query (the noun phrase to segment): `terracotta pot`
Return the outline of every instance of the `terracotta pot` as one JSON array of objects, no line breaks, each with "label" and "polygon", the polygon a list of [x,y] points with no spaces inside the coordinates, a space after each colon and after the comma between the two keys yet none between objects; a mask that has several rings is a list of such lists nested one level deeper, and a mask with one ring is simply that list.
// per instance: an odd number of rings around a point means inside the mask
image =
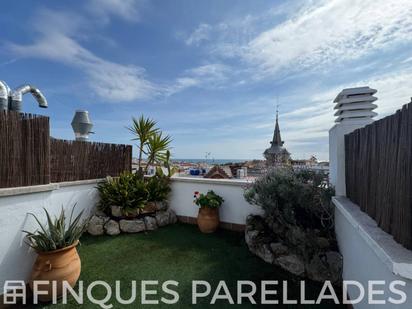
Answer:
[{"label": "terracotta pot", "polygon": [[219,209],[217,208],[201,207],[203,208],[199,208],[199,211],[197,219],[197,223],[199,228],[201,232],[206,233],[212,233],[216,231],[219,225]]},{"label": "terracotta pot", "polygon": [[144,207],[142,211],[142,213],[153,213],[157,211],[158,210],[156,202],[152,201],[148,202],[147,202]]},{"label": "terracotta pot", "polygon": [[40,280],[45,280],[50,282],[50,284],[39,284],[36,290],[48,292],[48,295],[39,295],[39,301],[50,301],[53,299],[52,281],[56,281],[57,286],[56,293],[56,297],[59,298],[62,294],[62,282],[67,281],[70,286],[74,287],[80,275],[81,269],[81,262],[76,247],[79,241],[76,241],[73,245],[53,251],[47,252],[38,252],[38,256],[33,266],[29,284],[33,291],[33,281]]},{"label": "terracotta pot", "polygon": [[137,217],[138,217],[139,213],[140,215],[141,210],[137,208],[135,209],[129,209],[126,214],[125,212],[125,217],[129,219],[133,219]]}]

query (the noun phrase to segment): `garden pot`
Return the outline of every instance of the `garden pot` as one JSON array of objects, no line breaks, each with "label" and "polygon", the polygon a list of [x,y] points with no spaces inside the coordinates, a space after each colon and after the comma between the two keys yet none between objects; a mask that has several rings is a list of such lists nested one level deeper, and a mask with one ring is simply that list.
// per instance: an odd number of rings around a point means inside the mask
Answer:
[{"label": "garden pot", "polygon": [[81,269],[81,262],[76,248],[78,241],[75,242],[75,243],[68,247],[48,252],[39,252],[36,260],[33,266],[29,284],[33,291],[33,281],[42,280],[50,281],[50,284],[39,284],[37,290],[47,292],[47,295],[39,295],[39,300],[44,302],[51,301],[53,298],[52,281],[56,281],[57,285],[56,294],[56,299],[62,296],[62,282],[67,281],[70,286],[74,287],[80,275]]},{"label": "garden pot", "polygon": [[138,217],[141,211],[140,209],[136,208],[134,209],[130,209],[126,211],[125,212],[124,216],[129,219],[133,219]]},{"label": "garden pot", "polygon": [[146,214],[149,213],[153,213],[157,211],[158,209],[156,202],[152,201],[148,202],[147,202],[144,207],[142,213]]},{"label": "garden pot", "polygon": [[201,232],[206,233],[212,233],[216,231],[219,225],[219,209],[217,208],[201,207],[203,208],[199,208],[199,211],[197,219],[197,223],[199,228]]}]

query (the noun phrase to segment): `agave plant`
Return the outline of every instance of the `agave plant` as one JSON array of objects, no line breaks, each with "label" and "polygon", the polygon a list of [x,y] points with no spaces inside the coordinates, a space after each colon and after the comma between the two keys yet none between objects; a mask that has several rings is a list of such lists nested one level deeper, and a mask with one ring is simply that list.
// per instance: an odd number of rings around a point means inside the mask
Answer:
[{"label": "agave plant", "polygon": [[59,216],[57,216],[52,219],[50,215],[46,209],[44,209],[47,219],[47,225],[42,224],[35,214],[29,213],[29,215],[33,216],[39,225],[40,229],[33,232],[22,231],[27,234],[28,245],[39,252],[49,252],[67,247],[75,243],[80,237],[85,230],[87,225],[87,220],[80,222],[83,212],[82,210],[73,220],[73,212],[76,205],[73,206],[68,224],[66,224],[66,217],[63,207]]}]

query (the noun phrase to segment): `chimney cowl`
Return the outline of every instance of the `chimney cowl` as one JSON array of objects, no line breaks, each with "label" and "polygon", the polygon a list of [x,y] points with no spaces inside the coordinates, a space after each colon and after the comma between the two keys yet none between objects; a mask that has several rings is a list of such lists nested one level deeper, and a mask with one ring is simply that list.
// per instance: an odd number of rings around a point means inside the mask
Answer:
[{"label": "chimney cowl", "polygon": [[75,114],[71,123],[75,136],[76,141],[88,141],[89,139],[89,134],[95,133],[91,131],[93,127],[93,124],[90,119],[88,111],[82,110],[76,110]]}]

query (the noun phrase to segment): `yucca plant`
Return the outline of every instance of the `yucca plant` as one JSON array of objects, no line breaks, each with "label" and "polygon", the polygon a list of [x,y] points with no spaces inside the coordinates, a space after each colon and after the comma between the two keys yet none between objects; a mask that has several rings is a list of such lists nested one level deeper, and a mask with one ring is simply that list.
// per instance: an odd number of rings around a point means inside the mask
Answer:
[{"label": "yucca plant", "polygon": [[143,170],[141,165],[142,159],[143,154],[148,155],[144,149],[148,142],[150,137],[154,134],[160,130],[156,127],[156,121],[149,118],[145,118],[142,114],[138,119],[132,117],[132,126],[126,128],[135,136],[132,140],[138,141],[138,169],[139,174],[143,175]]},{"label": "yucca plant", "polygon": [[[146,174],[148,169],[151,164],[158,163],[162,163],[166,160],[168,155],[167,151],[169,150],[170,144],[173,141],[169,135],[165,135],[161,132],[156,132],[149,137],[147,145],[147,157]],[[169,155],[170,158],[170,152]]]},{"label": "yucca plant", "polygon": [[81,221],[80,222],[83,212],[82,210],[73,220],[73,213],[76,204],[72,209],[68,225],[63,207],[60,214],[52,219],[50,215],[46,209],[44,209],[47,219],[47,225],[41,223],[39,219],[34,214],[30,213],[28,214],[34,217],[40,228],[34,232],[22,231],[27,234],[28,245],[39,252],[47,252],[65,248],[73,244],[79,239],[86,228],[87,224],[87,220]]}]

